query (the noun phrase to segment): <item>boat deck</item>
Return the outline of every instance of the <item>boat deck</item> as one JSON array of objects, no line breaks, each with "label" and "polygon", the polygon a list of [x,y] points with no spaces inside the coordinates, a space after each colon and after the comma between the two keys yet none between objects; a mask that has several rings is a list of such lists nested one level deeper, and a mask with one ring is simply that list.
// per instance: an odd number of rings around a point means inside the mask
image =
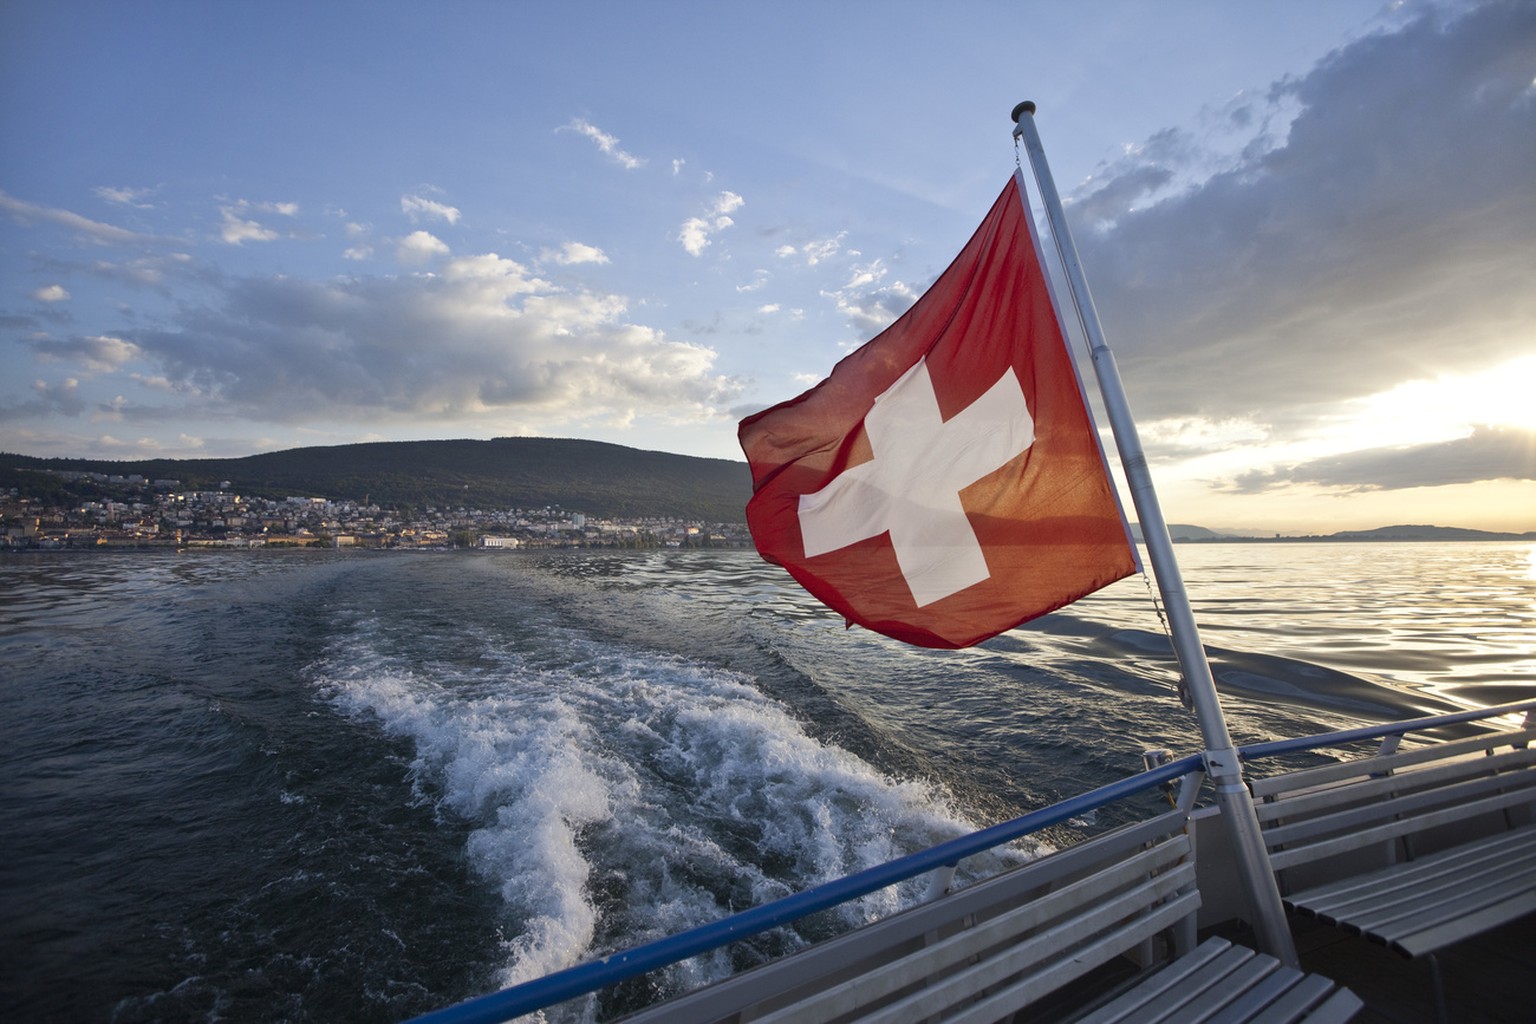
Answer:
[{"label": "boat deck", "polygon": [[[1292,916],[1291,923],[1303,969],[1326,975],[1353,990],[1367,1005],[1354,1019],[1359,1024],[1414,1024],[1436,1021],[1431,973],[1428,963],[1408,960],[1382,946],[1308,918]],[[1439,954],[1451,1022],[1529,1022],[1536,1019],[1536,991],[1536,914],[1453,946]],[[1252,936],[1233,932],[1230,937],[1252,943]]]}]

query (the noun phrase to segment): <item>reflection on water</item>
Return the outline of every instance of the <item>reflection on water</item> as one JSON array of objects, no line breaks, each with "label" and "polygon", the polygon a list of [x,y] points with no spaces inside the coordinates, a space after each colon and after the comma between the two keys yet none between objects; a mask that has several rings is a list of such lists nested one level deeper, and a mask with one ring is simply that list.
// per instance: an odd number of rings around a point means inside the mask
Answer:
[{"label": "reflection on water", "polygon": [[[612,951],[949,835],[1033,809],[1139,770],[1142,749],[1200,750],[1194,718],[1176,699],[1177,669],[1147,581],[1133,578],[967,651],[926,651],[854,629],[749,551],[405,554],[324,551],[0,557],[0,817],[8,823],[0,884],[14,913],[0,916],[0,1002],[19,1019],[397,1020],[572,958]],[[1176,548],[1237,743],[1317,732],[1463,703],[1491,704],[1536,695],[1536,546],[1528,544],[1184,544]],[[779,950],[749,946],[677,969],[705,976]],[[769,940],[788,949],[839,923],[825,921]],[[1112,827],[1118,808],[1062,832]]]}]

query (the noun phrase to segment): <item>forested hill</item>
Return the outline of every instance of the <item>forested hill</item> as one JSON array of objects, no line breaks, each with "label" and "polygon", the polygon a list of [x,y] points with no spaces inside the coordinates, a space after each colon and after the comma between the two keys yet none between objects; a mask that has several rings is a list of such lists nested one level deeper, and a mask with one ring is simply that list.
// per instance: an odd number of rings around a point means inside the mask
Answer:
[{"label": "forested hill", "polygon": [[34,470],[79,471],[177,480],[182,490],[215,490],[226,481],[235,493],[269,497],[309,496],[370,502],[383,506],[513,508],[538,508],[555,505],[597,516],[670,516],[722,523],[742,521],[752,482],[746,463],[662,453],[585,440],[514,437],[479,440],[384,442],[292,449],[232,459],[173,459],[130,461],[43,459],[0,452],[0,485],[11,487],[41,484]]}]

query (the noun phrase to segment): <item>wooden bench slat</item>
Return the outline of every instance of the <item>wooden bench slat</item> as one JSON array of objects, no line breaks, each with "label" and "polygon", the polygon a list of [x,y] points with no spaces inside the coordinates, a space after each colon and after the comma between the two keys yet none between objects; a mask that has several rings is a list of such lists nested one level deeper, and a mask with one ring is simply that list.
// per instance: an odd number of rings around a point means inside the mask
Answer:
[{"label": "wooden bench slat", "polygon": [[[1346,883],[1328,885],[1294,895],[1285,901],[1291,908],[1380,941],[1409,956],[1420,955],[1520,917],[1536,908],[1536,825],[1500,837],[1486,849],[1454,849],[1438,855],[1360,876]],[[1458,870],[1476,862],[1481,871],[1460,874]]]},{"label": "wooden bench slat", "polygon": [[1309,903],[1344,901],[1357,894],[1365,898],[1372,898],[1385,891],[1403,884],[1410,874],[1420,876],[1413,884],[1437,885],[1443,877],[1506,871],[1509,861],[1530,857],[1536,844],[1536,827],[1527,827],[1491,836],[1482,841],[1448,849],[1421,859],[1311,887],[1305,891]]},{"label": "wooden bench slat", "polygon": [[1536,764],[1536,748],[1515,750],[1488,756],[1462,760],[1449,764],[1379,776],[1375,773],[1358,773],[1368,776],[1351,783],[1298,792],[1294,795],[1257,804],[1256,811],[1264,824],[1290,817],[1317,817],[1332,807],[1357,805],[1374,806],[1389,800],[1402,799],[1424,791],[1439,792],[1457,783],[1483,782],[1490,778],[1505,778],[1512,787],[1530,786],[1528,767]]},{"label": "wooden bench slat", "polygon": [[1349,900],[1329,904],[1329,915],[1348,918],[1364,930],[1383,932],[1408,925],[1398,923],[1415,919],[1428,925],[1491,904],[1516,897],[1529,890],[1536,890],[1536,862],[1494,874],[1478,874],[1465,877],[1426,874],[1419,872],[1402,872],[1403,878],[1394,885],[1369,896],[1359,895]]},{"label": "wooden bench slat", "polygon": [[[1376,848],[1407,859],[1306,888],[1283,897],[1285,906],[1378,941],[1409,957],[1422,956],[1536,911],[1536,749],[1521,746],[1536,738],[1536,728],[1517,733],[1455,741],[1390,757],[1372,758],[1295,774],[1254,787],[1263,802],[1256,805],[1273,869],[1278,872]],[[1399,843],[1434,831],[1428,842],[1456,844],[1416,857],[1413,843]],[[1338,862],[1343,866],[1359,862],[1359,856]]]},{"label": "wooden bench slat", "polygon": [[1400,771],[1413,765],[1460,756],[1484,750],[1536,743],[1536,727],[1503,733],[1477,736],[1435,744],[1385,756],[1373,756],[1351,761],[1345,761],[1253,780],[1249,786],[1255,796],[1267,798],[1277,794],[1371,774]]},{"label": "wooden bench slat", "polygon": [[1317,975],[1304,975],[1295,969],[1281,968],[1274,971],[1212,1018],[1211,1024],[1262,1019],[1285,1021],[1311,1020],[1318,1002],[1325,1000],[1336,987],[1328,979]]},{"label": "wooden bench slat", "polygon": [[[1347,988],[1337,987],[1323,977],[1314,974],[1306,976],[1288,995],[1295,998],[1279,1002],[1249,1019],[1247,1024],[1295,1024],[1304,1020],[1309,1024],[1343,1024],[1351,1019],[1364,1005],[1361,999]],[[1306,1005],[1300,1005],[1303,1000],[1309,1001]]]},{"label": "wooden bench slat", "polygon": [[[1449,804],[1453,806],[1494,793],[1520,793],[1527,802],[1536,798],[1536,772],[1524,770],[1494,775],[1453,776],[1432,788],[1417,787],[1405,776],[1359,784],[1359,789],[1352,793],[1340,790],[1326,806],[1306,807],[1301,799],[1266,806],[1266,837],[1274,844],[1293,842],[1338,829],[1353,827],[1359,823],[1414,815]],[[1392,782],[1392,786],[1383,788],[1376,783]]]},{"label": "wooden bench slat", "polygon": [[[1194,873],[1191,863],[1167,867],[1188,850],[1188,838],[1181,836],[1113,865],[1096,875],[1078,881],[843,982],[830,987],[778,1013],[763,1017],[764,1024],[784,1020],[797,1024],[826,1021],[889,996],[917,981],[959,965],[1078,907],[1099,902],[1094,914],[1077,916],[1068,921],[1081,932],[1134,913],[1136,908],[1170,897],[1177,889],[1193,887]],[[1075,941],[1064,925],[1046,933],[1054,944]],[[1116,889],[1124,890],[1117,899],[1110,896]],[[996,964],[996,959],[983,961],[983,965]]]},{"label": "wooden bench slat", "polygon": [[1363,1005],[1357,997],[1322,976],[1304,974],[1266,955],[1213,936],[1194,951],[1153,972],[1132,990],[1074,1020],[1072,1024],[1143,1024],[1162,1021],[1178,1024],[1255,1021],[1285,1022],[1296,1021],[1342,1022]]},{"label": "wooden bench slat", "polygon": [[1279,963],[1242,946],[1230,946],[1222,955],[1145,1004],[1137,1021],[1177,1021],[1181,1024],[1198,1024],[1280,967]]},{"label": "wooden bench slat", "polygon": [[1074,1019],[1072,1024],[1115,1024],[1127,1020],[1140,1021],[1146,1005],[1220,957],[1232,944],[1221,937],[1212,937],[1199,945],[1194,950],[1144,977],[1136,986],[1103,1006]]},{"label": "wooden bench slat", "polygon": [[1536,893],[1526,893],[1432,928],[1399,937],[1388,944],[1409,957],[1420,956],[1509,922],[1536,911]]},{"label": "wooden bench slat", "polygon": [[[964,970],[929,983],[928,987],[866,1016],[869,1024],[925,1018],[951,1008],[995,986],[1004,986],[981,1005],[1006,1006],[994,1020],[1063,985],[1169,926],[1198,907],[1198,897],[1192,891],[1136,916],[1113,932],[1104,930],[1129,913],[1123,905],[1104,906],[1061,923]],[[793,1016],[785,1020],[821,1019]],[[953,1019],[968,1019],[964,1012]]]},{"label": "wooden bench slat", "polygon": [[[946,1024],[987,1024],[1004,1018],[1093,969],[1114,959],[1147,938],[1169,927],[1198,908],[1199,900],[1197,893],[1190,892],[1138,919],[1129,925],[1104,934],[1067,956],[1058,956],[1030,970],[946,1019]],[[891,1024],[911,1018],[896,1015],[871,1017],[870,1024]]]},{"label": "wooden bench slat", "polygon": [[1525,863],[1536,869],[1536,863],[1521,856],[1536,850],[1534,831],[1525,831],[1519,843],[1503,841],[1490,849],[1476,843],[1353,877],[1345,882],[1311,888],[1307,892],[1307,903],[1314,905],[1326,905],[1345,914],[1358,907],[1389,907],[1420,893],[1425,901],[1455,899],[1458,893],[1473,891],[1479,884],[1498,883],[1511,878],[1511,860],[1516,871]]},{"label": "wooden bench slat", "polygon": [[1270,851],[1271,866],[1277,870],[1368,847],[1381,842],[1464,820],[1483,814],[1530,803],[1532,796],[1530,791],[1517,791],[1499,794],[1376,826],[1299,846],[1288,844],[1285,849]]}]

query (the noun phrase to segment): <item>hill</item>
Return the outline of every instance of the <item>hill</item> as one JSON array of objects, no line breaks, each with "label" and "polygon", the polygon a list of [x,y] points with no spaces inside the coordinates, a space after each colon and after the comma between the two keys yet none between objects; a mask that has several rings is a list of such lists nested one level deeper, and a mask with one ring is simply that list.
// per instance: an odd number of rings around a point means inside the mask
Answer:
[{"label": "hill", "polygon": [[[1224,535],[1200,526],[1185,524],[1168,524],[1167,528],[1171,539],[1175,541],[1201,541],[1227,539]],[[1134,539],[1139,542],[1145,542],[1139,523],[1132,523],[1131,528]]]},{"label": "hill", "polygon": [[669,454],[586,440],[510,437],[487,440],[384,442],[292,449],[232,459],[171,459],[128,461],[45,459],[0,452],[0,486],[58,490],[58,477],[42,477],[36,470],[87,472],[177,480],[184,490],[227,490],[263,497],[318,496],[398,507],[538,508],[557,505],[597,516],[647,517],[664,516],[723,523],[744,521],[744,507],[751,494],[751,479],[746,463]]},{"label": "hill", "polygon": [[1330,535],[1328,539],[1356,541],[1418,541],[1422,540],[1445,541],[1476,540],[1525,540],[1533,538],[1533,534],[1497,533],[1472,529],[1426,525],[1398,525],[1360,531],[1344,531]]}]

